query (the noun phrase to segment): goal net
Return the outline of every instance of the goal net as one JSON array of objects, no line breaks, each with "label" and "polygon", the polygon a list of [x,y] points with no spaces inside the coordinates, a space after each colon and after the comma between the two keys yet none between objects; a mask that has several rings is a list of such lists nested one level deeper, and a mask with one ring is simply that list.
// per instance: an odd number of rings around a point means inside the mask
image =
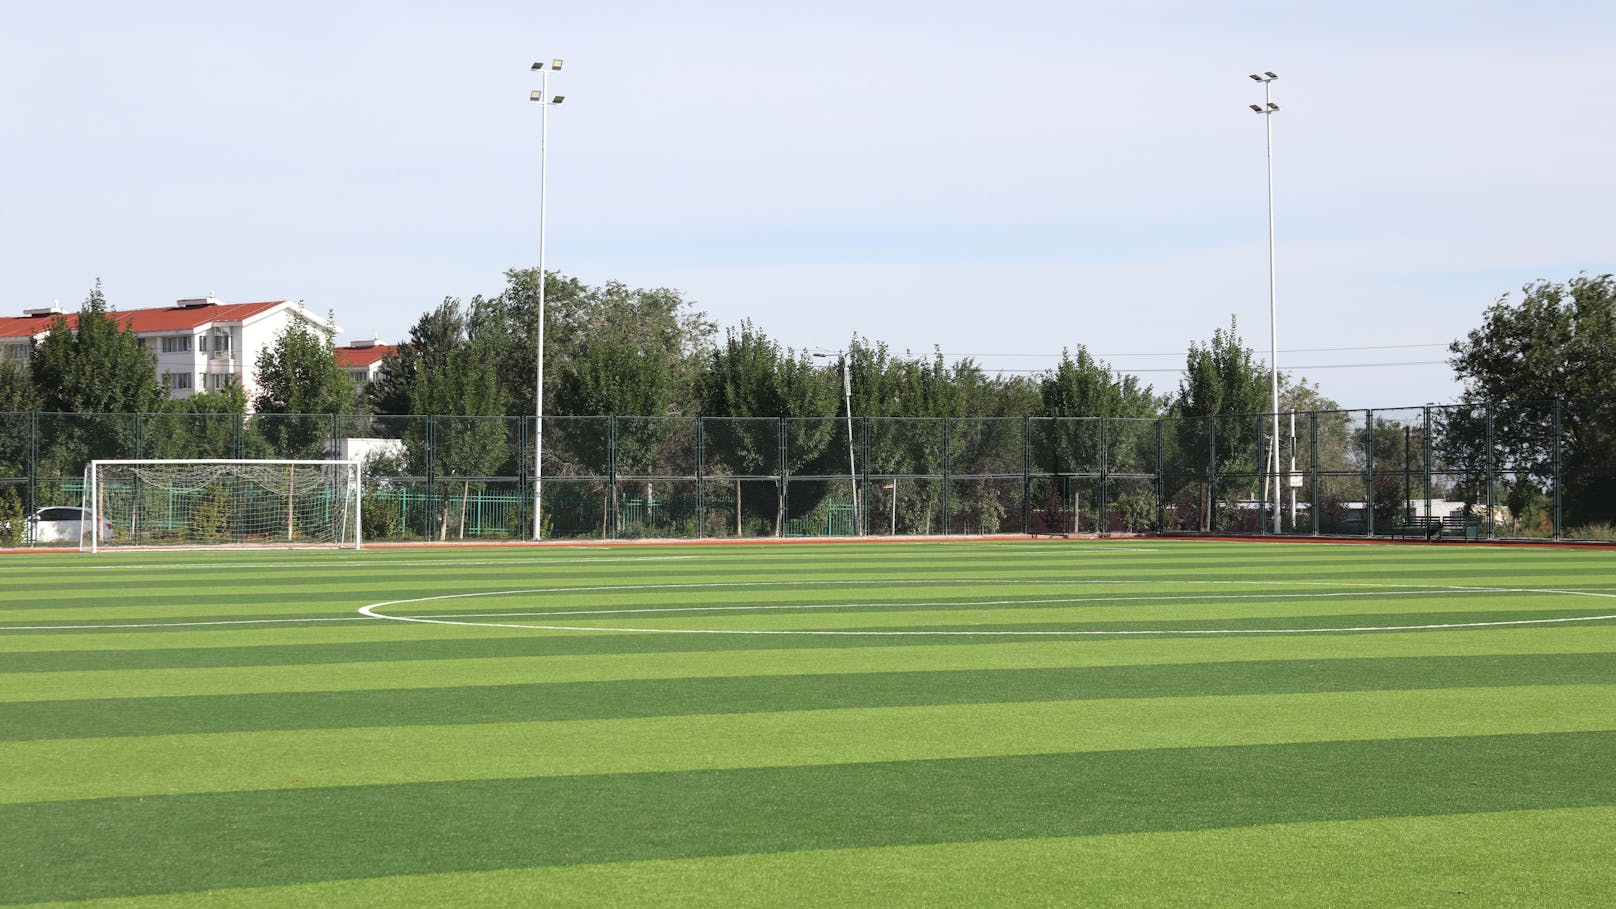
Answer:
[{"label": "goal net", "polygon": [[270,460],[106,460],[90,462],[85,476],[80,549],[95,551],[111,548],[239,546],[361,548],[360,508],[361,470],[358,461]]}]

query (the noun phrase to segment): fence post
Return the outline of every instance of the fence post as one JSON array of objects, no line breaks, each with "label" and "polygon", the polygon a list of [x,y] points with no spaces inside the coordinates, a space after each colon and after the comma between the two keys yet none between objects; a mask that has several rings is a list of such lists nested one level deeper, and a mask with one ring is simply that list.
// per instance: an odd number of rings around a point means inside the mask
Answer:
[{"label": "fence post", "polygon": [[1553,426],[1552,485],[1552,503],[1553,537],[1559,539],[1564,533],[1562,509],[1563,495],[1563,439],[1562,428],[1563,416],[1561,399],[1555,398],[1552,407]]},{"label": "fence post", "polygon": [[434,500],[435,480],[436,416],[428,415],[426,419],[426,493],[423,498],[422,511],[422,527],[423,539],[429,542],[432,540],[432,504]]},{"label": "fence post", "polygon": [[777,536],[784,536],[789,516],[788,501],[789,497],[788,456],[787,436],[788,428],[786,417],[777,417],[777,477],[777,525],[779,529]]},{"label": "fence post", "polygon": [[696,491],[696,507],[695,511],[696,535],[698,539],[704,538],[705,511],[704,492],[704,447],[703,420],[699,416],[693,418],[694,424]]},{"label": "fence post", "polygon": [[1202,532],[1212,532],[1216,522],[1216,494],[1217,472],[1216,439],[1216,428],[1214,416],[1209,414],[1206,418],[1207,424],[1209,445],[1208,450],[1206,501],[1206,525]]},{"label": "fence post", "polygon": [[1424,514],[1427,519],[1432,518],[1432,454],[1431,423],[1431,407],[1428,403],[1424,408],[1423,415],[1424,420],[1422,434],[1423,443],[1422,448],[1425,510]]},{"label": "fence post", "polygon": [[1033,493],[1033,417],[1021,417],[1021,534],[1026,535],[1033,527],[1030,498]]},{"label": "fence post", "polygon": [[[873,526],[869,519],[871,500],[869,477],[871,473],[871,443],[870,418],[866,416],[858,418],[858,423],[861,433],[860,447],[862,456],[859,463],[863,465],[859,476],[862,481],[858,493],[860,497],[859,506],[859,514],[863,519],[863,525],[859,528],[860,534],[870,532]],[[893,508],[895,513],[895,495]]]},{"label": "fence post", "polygon": [[1108,523],[1107,516],[1109,500],[1109,492],[1108,475],[1109,471],[1108,454],[1108,416],[1101,414],[1099,420],[1099,466],[1100,470],[1099,485],[1099,518],[1096,532],[1097,536],[1105,536],[1108,532]]},{"label": "fence post", "polygon": [[1375,473],[1374,450],[1374,410],[1366,410],[1366,460],[1365,489],[1365,518],[1366,536],[1374,536],[1374,483]]},{"label": "fence post", "polygon": [[1156,523],[1158,533],[1165,532],[1166,528],[1165,511],[1166,512],[1165,491],[1164,428],[1162,418],[1157,418],[1155,422],[1157,506]]},{"label": "fence post", "polygon": [[1487,512],[1487,536],[1492,539],[1495,535],[1495,506],[1494,489],[1495,477],[1494,432],[1494,416],[1492,402],[1485,403],[1485,450],[1486,454],[1485,477]]},{"label": "fence post", "polygon": [[942,527],[943,535],[948,536],[951,532],[952,515],[951,510],[951,486],[952,482],[950,458],[951,424],[950,418],[943,416],[941,425],[942,459],[942,492],[941,497]]},{"label": "fence post", "polygon": [[1320,488],[1321,482],[1319,458],[1318,411],[1310,412],[1310,426],[1311,454],[1309,459],[1311,476],[1310,508],[1312,515],[1312,534],[1317,537],[1321,532],[1321,501]]},{"label": "fence post", "polygon": [[39,412],[31,410],[29,419],[28,472],[27,500],[25,514],[33,514],[39,507],[38,499],[39,471]]}]

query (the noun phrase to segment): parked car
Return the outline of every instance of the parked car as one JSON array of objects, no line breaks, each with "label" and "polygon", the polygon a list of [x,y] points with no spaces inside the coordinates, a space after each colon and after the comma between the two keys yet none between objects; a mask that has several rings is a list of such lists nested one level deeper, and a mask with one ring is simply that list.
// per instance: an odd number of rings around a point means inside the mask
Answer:
[{"label": "parked car", "polygon": [[[75,506],[49,506],[40,509],[27,518],[25,541],[26,545],[55,544],[78,544],[89,531],[89,510]],[[103,518],[101,540],[113,538],[113,526]]]}]

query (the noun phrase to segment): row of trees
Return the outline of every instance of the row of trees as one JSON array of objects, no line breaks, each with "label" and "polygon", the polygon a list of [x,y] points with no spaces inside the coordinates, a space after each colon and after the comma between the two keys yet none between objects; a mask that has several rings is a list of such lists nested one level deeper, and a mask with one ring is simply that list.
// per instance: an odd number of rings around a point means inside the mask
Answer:
[{"label": "row of trees", "polygon": [[[557,416],[657,416],[798,417],[789,447],[780,445],[777,423],[738,420],[715,424],[707,443],[736,475],[775,475],[784,449],[787,473],[833,475],[846,465],[840,362],[784,346],[749,320],[722,332],[676,290],[591,285],[552,273],[546,277],[546,414]],[[1204,342],[1190,343],[1178,388],[1161,395],[1076,345],[1049,371],[1031,376],[990,375],[972,361],[894,352],[882,343],[854,337],[846,350],[853,410],[858,417],[1111,417],[1119,420],[1177,418],[1166,441],[1123,433],[1112,439],[1106,461],[1152,472],[1143,451],[1164,451],[1164,472],[1248,478],[1260,471],[1265,437],[1261,420],[1223,419],[1209,435],[1207,417],[1264,413],[1269,407],[1266,370],[1231,323]],[[1581,472],[1575,502],[1616,500],[1609,408],[1547,408],[1545,400],[1616,396],[1616,286],[1609,275],[1527,285],[1519,303],[1500,297],[1475,330],[1452,344],[1452,363],[1470,399],[1493,401],[1495,420],[1511,431],[1493,440],[1482,422],[1445,421],[1436,454],[1451,463],[1474,463],[1477,446],[1496,443],[1514,468],[1489,491],[1519,512],[1541,503],[1548,490],[1547,471],[1568,466]],[[295,323],[257,361],[255,444],[267,452],[307,451],[331,438],[328,414],[530,416],[533,409],[538,274],[512,269],[498,295],[446,300],[420,317],[372,386],[358,390],[334,361],[332,339]],[[224,425],[182,417],[243,413],[250,404],[236,387],[171,402],[156,383],[154,354],[118,327],[98,284],[81,311],[78,332],[52,331],[24,362],[0,363],[0,411],[165,413],[176,417],[164,440],[184,448],[192,445],[185,428]],[[408,455],[400,472],[419,474],[429,449],[439,475],[491,476],[511,457],[513,441],[497,421],[461,420],[434,424],[400,421]],[[608,460],[633,466],[678,457],[670,423],[621,420],[615,438],[578,436],[565,446],[583,474]],[[1324,469],[1347,473],[1365,466],[1354,453],[1373,447],[1380,467],[1408,458],[1406,428],[1356,425],[1343,413],[1318,419]],[[936,449],[889,421],[871,425],[892,437],[870,439],[867,473],[933,473]],[[1095,439],[1071,423],[1038,422],[1037,469],[1053,472],[1084,461]],[[821,491],[780,483],[747,488],[740,510],[800,514]],[[1283,375],[1282,410],[1331,411],[1338,407],[1309,382]],[[956,461],[981,463],[1004,443],[985,431],[957,441]],[[1206,486],[1200,492],[1201,527],[1219,523],[1212,511],[1228,492]],[[1483,500],[1478,474],[1456,484],[1456,493]],[[933,507],[916,491],[910,511]],[[114,438],[89,447],[129,450]]]}]

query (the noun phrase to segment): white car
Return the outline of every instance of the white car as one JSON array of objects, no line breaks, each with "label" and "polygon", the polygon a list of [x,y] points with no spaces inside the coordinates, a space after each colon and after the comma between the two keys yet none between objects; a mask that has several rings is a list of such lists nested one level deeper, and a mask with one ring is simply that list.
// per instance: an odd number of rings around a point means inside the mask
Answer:
[{"label": "white car", "polygon": [[[49,506],[39,510],[28,518],[25,540],[28,545],[60,543],[77,545],[89,531],[88,510],[75,506]],[[111,523],[102,519],[102,539],[112,539],[113,531]]]}]

